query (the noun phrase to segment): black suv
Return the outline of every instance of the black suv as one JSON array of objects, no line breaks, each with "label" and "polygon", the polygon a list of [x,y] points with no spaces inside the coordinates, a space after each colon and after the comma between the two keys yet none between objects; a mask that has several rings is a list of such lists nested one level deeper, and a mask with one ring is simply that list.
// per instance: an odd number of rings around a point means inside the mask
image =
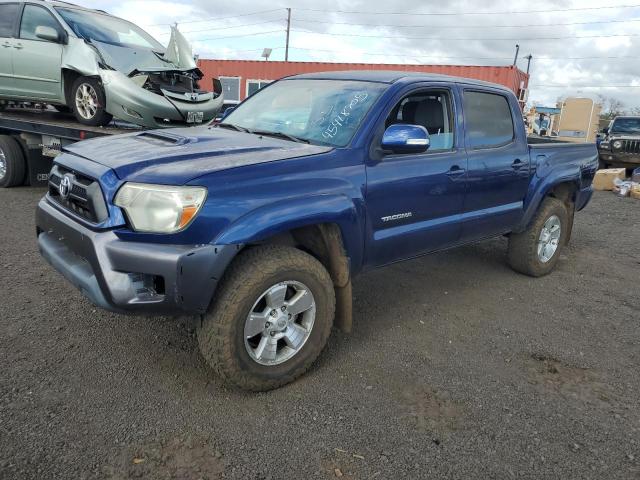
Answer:
[{"label": "black suv", "polygon": [[600,168],[618,167],[625,168],[633,168],[640,167],[640,117],[621,116],[615,118],[603,131],[605,136],[599,146],[599,150]]}]

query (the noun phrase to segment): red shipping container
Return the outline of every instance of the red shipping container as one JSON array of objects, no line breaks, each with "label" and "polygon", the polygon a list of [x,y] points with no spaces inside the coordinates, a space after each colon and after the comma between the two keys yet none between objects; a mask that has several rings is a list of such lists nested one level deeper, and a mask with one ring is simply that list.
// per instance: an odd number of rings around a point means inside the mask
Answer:
[{"label": "red shipping container", "polygon": [[385,70],[433,73],[475,79],[503,85],[510,89],[519,96],[522,90],[528,88],[529,76],[514,66],[475,66],[441,65],[391,64],[340,63],[306,62],[261,61],[255,60],[226,60],[202,59],[197,62],[199,67],[204,74],[204,78],[201,83],[204,88],[210,88],[212,78],[229,77],[236,77],[239,81],[239,100],[243,100],[248,95],[249,89],[248,82],[271,81],[295,74],[329,71],[356,70]]}]

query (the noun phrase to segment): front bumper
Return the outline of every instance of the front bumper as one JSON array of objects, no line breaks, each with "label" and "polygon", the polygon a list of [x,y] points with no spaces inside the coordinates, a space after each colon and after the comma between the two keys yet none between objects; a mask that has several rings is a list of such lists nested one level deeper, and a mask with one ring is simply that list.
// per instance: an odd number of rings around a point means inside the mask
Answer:
[{"label": "front bumper", "polygon": [[640,166],[640,154],[635,153],[630,153],[615,151],[599,150],[599,157],[604,163],[627,168],[632,168]]},{"label": "front bumper", "polygon": [[[202,124],[206,124],[213,119],[222,107],[223,101],[222,95],[206,101],[196,102],[182,101],[174,98],[170,100],[163,96],[152,92],[137,85],[128,77],[118,72],[103,73],[102,77],[106,98],[106,110],[116,118],[145,127],[156,128],[198,125],[193,123],[187,123],[188,112],[203,112]],[[131,114],[135,112],[138,116]]]},{"label": "front bumper", "polygon": [[130,312],[172,314],[197,314],[206,312],[220,278],[228,265],[240,248],[235,245],[170,245],[121,241],[113,231],[96,232],[81,226],[49,203],[45,196],[37,206],[36,221],[39,248],[42,255],[49,263],[98,307],[121,313]]}]

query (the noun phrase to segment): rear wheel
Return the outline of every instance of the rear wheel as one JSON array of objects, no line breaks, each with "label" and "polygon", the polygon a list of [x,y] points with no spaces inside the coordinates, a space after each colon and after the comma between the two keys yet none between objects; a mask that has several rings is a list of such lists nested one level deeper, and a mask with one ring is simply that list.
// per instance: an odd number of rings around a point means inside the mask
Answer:
[{"label": "rear wheel", "polygon": [[335,308],[335,295],[331,278],[323,265],[310,255],[294,248],[278,246],[264,246],[251,249],[241,254],[230,267],[216,296],[212,307],[204,319],[198,333],[200,350],[207,361],[225,381],[243,389],[261,391],[273,389],[293,381],[307,370],[325,346],[332,327]]},{"label": "rear wheel", "polygon": [[102,84],[98,79],[89,77],[80,77],[72,84],[71,95],[71,101],[73,112],[80,123],[92,126],[106,126],[112,119],[112,115],[105,110],[106,104],[106,97]]},{"label": "rear wheel", "polygon": [[0,188],[10,187],[22,184],[24,180],[26,171],[25,158],[24,154],[19,144],[14,138],[4,135],[0,135]]},{"label": "rear wheel", "polygon": [[527,275],[538,277],[547,274],[553,270],[557,262],[570,230],[569,217],[566,207],[563,202],[555,198],[548,197],[543,202],[530,225],[524,232],[510,235],[509,239],[508,256],[509,264],[514,270]]}]

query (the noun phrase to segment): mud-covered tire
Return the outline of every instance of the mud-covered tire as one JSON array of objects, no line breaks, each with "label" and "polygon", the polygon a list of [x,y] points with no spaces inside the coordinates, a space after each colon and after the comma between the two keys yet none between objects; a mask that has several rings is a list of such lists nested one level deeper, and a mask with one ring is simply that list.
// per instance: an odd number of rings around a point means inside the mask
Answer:
[{"label": "mud-covered tire", "polygon": [[[197,336],[201,353],[209,364],[227,383],[244,390],[263,391],[274,389],[291,382],[307,371],[326,345],[333,323],[335,311],[335,294],[331,278],[322,264],[309,254],[291,247],[270,245],[249,248],[241,253],[231,264],[222,280],[208,313],[204,316]],[[293,357],[277,365],[262,365],[252,358],[245,345],[245,322],[255,303],[266,290],[275,285],[288,281],[301,282],[311,291],[315,304],[315,319],[307,340]]]},{"label": "mud-covered tire", "polygon": [[[513,270],[534,277],[538,277],[548,274],[555,268],[562,249],[566,243],[567,237],[570,231],[570,217],[564,202],[552,197],[547,197],[541,205],[527,229],[521,233],[512,233],[509,238],[508,261]],[[542,260],[538,250],[539,244],[545,224],[554,216],[559,219],[560,227],[560,235],[554,254],[546,261]]]},{"label": "mud-covered tire", "polygon": [[[113,117],[106,110],[106,97],[103,85],[99,79],[91,77],[79,77],[73,83],[69,100],[70,105],[77,120],[84,125],[95,126],[105,126],[110,123]],[[91,98],[90,104],[81,102],[83,101],[79,97],[86,98]]]},{"label": "mud-covered tire", "polygon": [[15,139],[6,135],[0,135],[0,188],[7,188],[23,184],[26,173],[26,160],[23,150]]}]

